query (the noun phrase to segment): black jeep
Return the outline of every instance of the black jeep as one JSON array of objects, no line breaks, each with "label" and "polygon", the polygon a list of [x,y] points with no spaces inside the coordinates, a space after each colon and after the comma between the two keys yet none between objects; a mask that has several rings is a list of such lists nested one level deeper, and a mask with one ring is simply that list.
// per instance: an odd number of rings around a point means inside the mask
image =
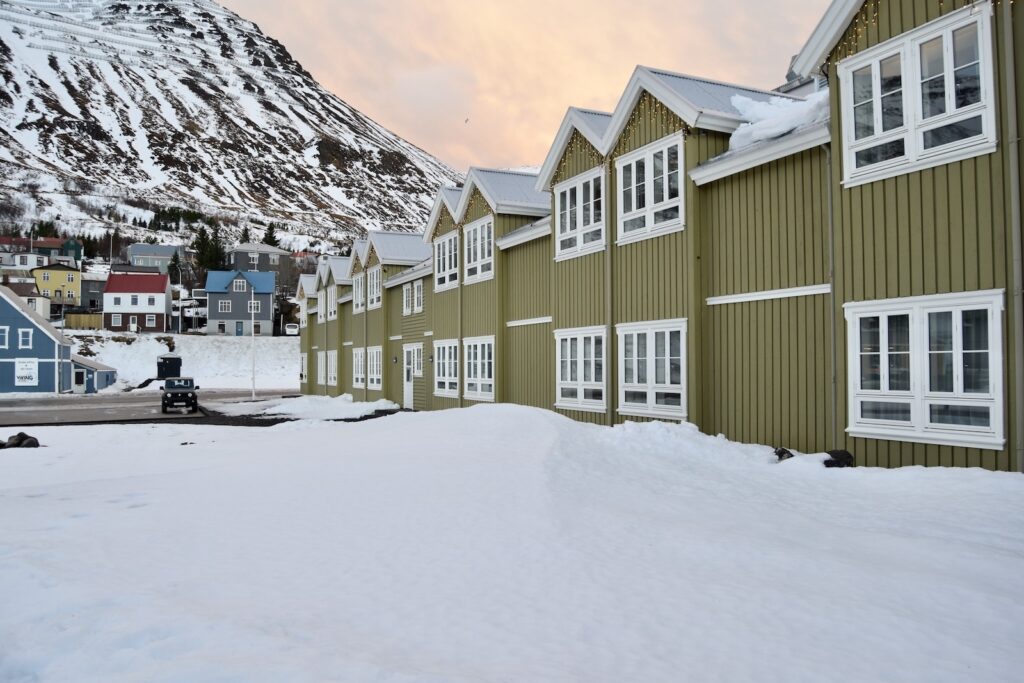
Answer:
[{"label": "black jeep", "polygon": [[170,408],[187,407],[190,413],[195,413],[198,409],[198,399],[197,392],[200,387],[195,386],[192,378],[167,378],[164,385],[160,387],[162,392],[162,413],[167,413]]}]

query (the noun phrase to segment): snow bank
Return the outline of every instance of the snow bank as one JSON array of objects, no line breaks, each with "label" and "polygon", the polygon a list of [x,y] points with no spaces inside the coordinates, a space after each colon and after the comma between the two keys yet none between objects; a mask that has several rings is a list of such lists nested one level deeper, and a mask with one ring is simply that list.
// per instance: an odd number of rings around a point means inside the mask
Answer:
[{"label": "snow bank", "polygon": [[776,465],[769,449],[705,436],[686,426],[644,424],[611,429],[576,423],[537,409],[495,405],[432,413],[401,414],[358,423],[292,422],[265,429],[168,425],[33,428],[47,448],[0,454],[0,680],[151,681],[585,681],[593,683],[705,681],[1018,681],[1024,662],[1018,635],[1024,616],[1024,476],[963,469],[826,470],[817,456],[800,456]]},{"label": "snow bank", "polygon": [[221,413],[233,416],[278,416],[316,420],[333,420],[356,419],[370,415],[379,410],[399,410],[399,405],[384,399],[373,402],[354,402],[351,395],[345,394],[338,397],[316,396],[306,396],[256,401],[206,403],[206,407]]},{"label": "snow bank", "polygon": [[730,150],[741,149],[766,140],[777,138],[801,128],[829,120],[829,91],[826,89],[810,95],[804,100],[774,97],[767,101],[757,101],[741,95],[734,95],[730,102],[749,123],[743,124],[732,133],[730,140]]},{"label": "snow bank", "polygon": [[[167,342],[160,340],[170,338],[174,341],[174,352],[182,357],[182,373],[193,378],[204,389],[237,389],[251,387],[252,357],[252,337],[157,334],[137,334],[84,331],[68,331],[75,344],[74,354],[86,349],[95,354],[95,359],[118,370],[118,387],[136,386],[146,379],[156,376],[157,357],[169,352]],[[299,336],[285,337],[256,337],[257,388],[293,391],[299,390]],[[157,391],[159,383],[155,382],[148,388]]]}]

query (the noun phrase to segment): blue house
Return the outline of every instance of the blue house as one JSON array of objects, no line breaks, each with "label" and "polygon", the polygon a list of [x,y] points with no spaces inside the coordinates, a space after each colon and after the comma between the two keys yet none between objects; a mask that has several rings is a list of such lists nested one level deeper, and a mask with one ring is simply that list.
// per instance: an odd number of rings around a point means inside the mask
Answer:
[{"label": "blue house", "polygon": [[22,392],[29,393],[54,393],[72,390],[71,342],[51,325],[9,288],[0,285],[0,393]]},{"label": "blue house", "polygon": [[117,374],[115,369],[92,359],[73,354],[71,358],[73,367],[72,384],[72,392],[77,393],[95,393],[115,383]]},{"label": "blue house", "polygon": [[272,335],[275,309],[276,272],[230,271],[208,271],[205,289],[208,297],[208,322],[207,333],[233,336]]}]

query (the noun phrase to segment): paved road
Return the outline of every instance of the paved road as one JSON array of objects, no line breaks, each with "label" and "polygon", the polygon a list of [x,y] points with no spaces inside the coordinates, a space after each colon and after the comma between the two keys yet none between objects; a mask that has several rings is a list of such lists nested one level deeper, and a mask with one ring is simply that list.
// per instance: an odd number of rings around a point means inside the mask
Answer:
[{"label": "paved road", "polygon": [[[21,426],[74,423],[96,423],[130,421],[169,420],[202,417],[202,413],[191,415],[186,412],[162,414],[160,408],[160,392],[156,390],[141,390],[134,392],[118,394],[0,398],[0,426]],[[200,403],[248,399],[252,393],[247,390],[200,390]],[[257,398],[270,398],[282,396],[282,391],[257,391]]]}]

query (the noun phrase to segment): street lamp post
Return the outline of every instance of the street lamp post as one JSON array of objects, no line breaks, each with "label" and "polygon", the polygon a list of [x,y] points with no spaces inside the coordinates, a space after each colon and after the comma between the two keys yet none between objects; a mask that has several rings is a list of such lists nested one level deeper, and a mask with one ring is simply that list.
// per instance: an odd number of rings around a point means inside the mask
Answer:
[{"label": "street lamp post", "polygon": [[252,352],[251,397],[254,401],[256,397],[255,391],[256,383],[256,346],[255,323],[255,288],[250,281],[250,290],[251,296],[249,309],[251,318],[250,325],[250,329],[252,340]]},{"label": "street lamp post", "polygon": [[179,289],[178,291],[179,295],[178,299],[179,303],[178,310],[178,335],[182,334],[182,319],[184,311],[182,292],[181,293],[182,283],[182,273],[181,266],[179,263],[176,268],[179,276]]}]

